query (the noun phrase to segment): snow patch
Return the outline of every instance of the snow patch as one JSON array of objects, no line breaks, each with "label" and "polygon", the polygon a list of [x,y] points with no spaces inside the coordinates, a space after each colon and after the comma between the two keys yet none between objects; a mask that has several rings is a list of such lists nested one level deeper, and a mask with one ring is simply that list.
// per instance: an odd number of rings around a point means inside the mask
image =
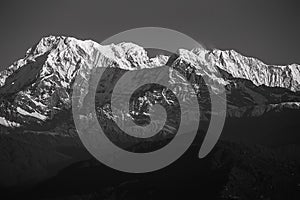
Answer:
[{"label": "snow patch", "polygon": [[3,117],[0,117],[0,124],[7,127],[18,127],[21,125],[19,123],[13,122],[8,120]]},{"label": "snow patch", "polygon": [[17,112],[21,113],[19,114],[30,116],[44,121],[45,119],[46,121],[47,117],[35,111],[35,112],[30,113],[26,111],[19,107],[17,107]]}]

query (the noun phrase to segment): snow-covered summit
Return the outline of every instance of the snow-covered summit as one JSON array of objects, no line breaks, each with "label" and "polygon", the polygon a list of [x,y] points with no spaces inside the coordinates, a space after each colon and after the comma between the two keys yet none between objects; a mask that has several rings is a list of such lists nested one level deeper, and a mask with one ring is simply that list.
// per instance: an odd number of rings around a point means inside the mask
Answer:
[{"label": "snow-covered summit", "polygon": [[[25,57],[15,62],[5,70],[0,73],[0,101],[1,121],[6,120],[10,122],[4,124],[14,124],[31,123],[31,121],[43,122],[53,118],[59,112],[70,109],[71,105],[72,87],[76,76],[81,76],[85,85],[88,85],[91,76],[96,68],[103,67],[115,67],[125,70],[149,70],[168,64],[172,67],[182,67],[183,70],[187,70],[188,66],[192,67],[197,75],[204,76],[210,80],[211,87],[215,93],[229,92],[223,89],[229,85],[232,85],[232,80],[229,80],[220,73],[220,69],[225,71],[233,77],[249,80],[256,86],[281,87],[295,92],[300,90],[300,66],[296,64],[284,66],[269,66],[257,59],[246,57],[234,51],[208,50],[204,48],[200,48],[191,50],[179,49],[176,56],[159,55],[153,58],[149,58],[145,49],[138,45],[127,42],[123,42],[119,44],[101,45],[91,40],[80,40],[72,37],[58,36],[51,36],[43,38],[34,46],[27,50]],[[251,97],[256,104],[258,98],[260,102],[267,102],[267,100],[261,100],[260,93],[251,92]],[[242,88],[250,94],[248,89],[244,88],[243,84],[234,82],[235,87]]]},{"label": "snow-covered summit", "polygon": [[[34,117],[42,121],[50,118],[59,110],[70,108],[71,102],[71,93],[73,81],[78,74],[87,78],[92,72],[93,68],[100,67],[116,66],[125,70],[135,70],[145,68],[151,68],[159,65],[163,65],[168,60],[162,56],[150,59],[148,58],[147,53],[142,47],[132,43],[125,43],[106,45],[101,45],[93,41],[89,40],[82,41],[72,37],[56,36],[43,37],[35,46],[27,50],[25,57],[15,62],[5,70],[0,73],[0,94],[4,97],[0,100],[2,113],[8,117],[5,113],[14,113],[18,116]],[[13,101],[7,101],[7,96],[13,96]]]},{"label": "snow-covered summit", "polygon": [[233,50],[229,50],[223,51],[216,49],[208,53],[206,61],[214,65],[215,65],[229,73],[234,77],[238,78],[242,78],[250,80],[257,86],[261,85],[265,85],[271,87],[280,87],[289,89],[293,91],[300,91],[300,65],[296,64],[287,65],[283,66],[275,65],[268,65],[264,63],[258,59],[244,56],[237,52]]}]

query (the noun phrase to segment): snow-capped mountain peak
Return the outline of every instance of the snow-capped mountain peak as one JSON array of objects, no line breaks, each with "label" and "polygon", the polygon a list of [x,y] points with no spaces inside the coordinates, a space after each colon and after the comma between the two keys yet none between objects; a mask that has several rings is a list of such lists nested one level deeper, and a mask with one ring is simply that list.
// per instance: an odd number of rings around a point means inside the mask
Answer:
[{"label": "snow-capped mountain peak", "polygon": [[[5,70],[0,73],[0,91],[1,97],[0,101],[1,117],[2,121],[7,121],[0,124],[19,124],[42,123],[53,118],[58,113],[70,109],[73,83],[76,76],[82,77],[83,83],[88,87],[91,76],[96,68],[101,67],[114,67],[123,70],[135,71],[138,70],[151,70],[167,64],[172,68],[180,67],[183,70],[193,69],[191,73],[208,78],[210,86],[215,93],[227,92],[230,96],[234,91],[243,91],[243,98],[247,93],[248,97],[243,99],[243,105],[247,103],[247,98],[251,100],[251,105],[269,102],[268,97],[261,93],[259,87],[263,85],[270,87],[279,87],[291,92],[295,92],[300,90],[300,66],[296,64],[284,66],[279,66],[267,65],[257,59],[246,57],[232,50],[208,50],[204,48],[199,48],[190,50],[182,49],[178,50],[176,56],[157,55],[155,58],[149,58],[146,50],[142,47],[133,43],[123,42],[119,44],[101,45],[91,40],[80,40],[72,37],[58,36],[43,37],[36,45],[26,51],[25,57],[15,62]],[[253,85],[249,88],[242,80],[249,80]],[[275,103],[282,101],[280,98]],[[286,102],[292,98],[287,98]],[[231,104],[236,105],[236,101]],[[173,78],[170,74],[169,78]]]},{"label": "snow-capped mountain peak", "polygon": [[300,65],[295,64],[282,66],[276,65],[268,65],[264,63],[258,59],[253,58],[244,56],[233,50],[227,50],[223,51],[215,49],[211,51],[208,57],[207,61],[214,65],[215,65],[231,74],[233,76],[237,78],[242,78],[250,80],[257,86],[262,85],[273,87],[279,87],[286,88],[292,91],[300,91]]}]

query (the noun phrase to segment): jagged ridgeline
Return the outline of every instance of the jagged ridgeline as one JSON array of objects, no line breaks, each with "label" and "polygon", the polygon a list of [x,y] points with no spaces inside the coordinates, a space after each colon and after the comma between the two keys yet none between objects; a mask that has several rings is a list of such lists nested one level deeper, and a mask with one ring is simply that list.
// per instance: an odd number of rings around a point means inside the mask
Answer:
[{"label": "jagged ridgeline", "polygon": [[[45,197],[71,195],[70,198],[80,195],[106,195],[131,194],[146,195],[155,192],[161,197],[178,198],[180,193],[184,199],[187,194],[199,194],[199,188],[211,197],[212,194],[225,199],[261,199],[282,199],[299,195],[299,152],[300,136],[297,131],[299,127],[300,89],[300,70],[297,64],[282,66],[267,65],[257,59],[246,57],[232,50],[180,49],[175,53],[146,49],[135,44],[126,42],[118,44],[102,45],[90,40],[83,41],[70,37],[59,37],[51,36],[43,38],[25,53],[25,57],[17,61],[0,73],[0,137],[1,155],[0,186],[19,186],[34,187],[34,183],[40,183],[32,191]],[[200,108],[200,117],[204,121],[194,142],[181,158],[172,165],[157,172],[156,177],[151,173],[139,177],[130,174],[122,175],[93,159],[80,140],[73,121],[72,108],[74,101],[83,103],[90,93],[91,87],[96,87],[95,106],[98,120],[107,131],[111,140],[128,151],[141,152],[158,149],[169,142],[175,134],[180,121],[187,133],[181,134],[182,139],[189,133],[189,122],[193,122],[197,104]],[[203,159],[197,158],[201,144],[198,136],[206,135],[205,129],[211,116],[220,114],[211,112],[209,90],[218,95],[226,92],[227,116],[221,136],[211,153]],[[150,138],[138,143],[122,136],[119,129],[111,123],[125,125],[131,121],[134,126],[127,126],[126,132],[133,134],[143,134],[146,126],[154,133],[161,131],[155,138]],[[123,98],[130,90],[146,80],[168,83],[170,87],[166,88],[159,85],[144,85],[133,92],[129,100]],[[120,93],[113,97],[114,85],[123,74],[127,74],[129,78],[118,85]],[[162,105],[166,115],[150,116],[156,104]],[[72,99],[75,83],[75,78],[79,80],[78,88],[83,88],[77,98]],[[94,85],[99,70],[108,72]],[[197,93],[197,102],[192,101],[192,95]],[[23,193],[12,192],[15,194],[23,197]],[[165,74],[161,74],[162,69],[167,69]],[[127,102],[129,109],[124,109]],[[187,87],[190,82],[193,88]],[[165,123],[165,117],[170,119]],[[9,189],[8,194],[13,195]]]},{"label": "jagged ridgeline", "polygon": [[[17,61],[0,73],[0,92],[1,96],[0,105],[1,112],[0,117],[1,126],[12,127],[48,128],[53,127],[53,123],[60,122],[59,118],[66,115],[71,119],[72,89],[75,77],[82,77],[82,86],[89,87],[94,68],[114,68],[132,72],[137,74],[141,71],[148,71],[156,79],[155,69],[166,65],[170,68],[167,80],[174,83],[174,89],[178,97],[188,104],[191,93],[180,81],[181,77],[179,71],[191,80],[195,80],[200,89],[203,84],[200,77],[205,77],[209,82],[208,86],[216,94],[227,92],[227,113],[228,117],[259,116],[271,110],[289,108],[298,109],[300,100],[299,94],[300,86],[300,66],[296,64],[280,66],[267,65],[257,59],[246,57],[232,50],[210,50],[199,48],[190,50],[180,49],[173,55],[163,55],[149,56],[144,48],[132,43],[125,43],[106,45],[102,45],[90,40],[83,41],[70,37],[60,37],[50,36],[41,39],[38,43],[27,51],[24,58]],[[128,111],[121,110],[113,116],[117,119],[125,119],[121,116],[128,116]],[[111,92],[110,86],[102,87],[100,82],[99,95]],[[202,105],[209,107],[209,99],[202,98]],[[106,76],[104,82],[109,82],[115,76],[115,72],[110,76]],[[99,60],[98,65],[93,65],[97,55]],[[139,76],[131,83],[138,82]],[[100,101],[106,101],[102,96]],[[198,91],[208,92],[202,89]]]}]

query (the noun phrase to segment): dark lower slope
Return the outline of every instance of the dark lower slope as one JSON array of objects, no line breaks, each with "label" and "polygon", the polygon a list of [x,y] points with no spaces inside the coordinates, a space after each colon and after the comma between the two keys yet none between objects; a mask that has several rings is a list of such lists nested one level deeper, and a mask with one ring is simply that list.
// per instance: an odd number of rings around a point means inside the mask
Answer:
[{"label": "dark lower slope", "polygon": [[[299,130],[300,126],[298,122],[300,115],[299,111],[285,109],[280,112],[270,112],[258,118],[227,118],[222,135],[222,139],[208,156],[204,159],[198,160],[197,156],[201,143],[201,139],[196,139],[193,146],[176,162],[164,169],[151,173],[141,175],[121,173],[111,169],[92,159],[77,137],[58,136],[65,129],[56,128],[57,132],[35,132],[1,134],[1,157],[0,166],[1,182],[7,182],[15,187],[5,188],[2,194],[12,198],[17,198],[15,194],[32,198],[59,199],[63,197],[82,199],[160,199],[166,198],[183,199],[194,195],[208,199],[300,199],[300,147]],[[142,144],[133,148],[145,148],[150,144]],[[14,191],[24,191],[18,194]],[[24,187],[25,182],[29,188]],[[21,177],[22,181],[16,181]],[[43,181],[36,185],[37,181]]]},{"label": "dark lower slope", "polygon": [[18,187],[21,189],[24,187],[29,187],[56,174],[58,171],[74,162],[88,157],[88,154],[81,144],[80,140],[77,138],[65,137],[50,135],[52,133],[40,132],[28,132],[24,133],[20,133],[0,134],[0,147],[1,151],[0,160],[0,186],[5,187]]},{"label": "dark lower slope", "polygon": [[300,126],[299,122],[300,116],[300,110],[295,110],[287,108],[280,109],[282,110],[268,112],[261,116],[254,117],[232,118],[227,118],[222,132],[221,139],[226,140],[237,142],[242,142],[248,144],[258,144],[275,147],[287,145],[292,144],[300,145],[300,133],[299,135]]},{"label": "dark lower slope", "polygon": [[[184,156],[171,165],[159,171],[145,174],[132,174],[124,173],[113,170],[94,160],[81,161],[68,167],[63,170],[56,176],[42,183],[23,195],[27,195],[32,198],[59,199],[185,199],[189,198],[220,199],[298,199],[300,194],[300,168],[299,170],[300,159],[296,160],[285,157],[288,153],[283,149],[270,149],[260,146],[251,146],[226,142],[219,142],[215,149],[205,158],[201,160],[197,158],[198,145],[194,145],[186,152]],[[299,156],[300,150],[299,146],[292,150],[297,150]]]}]

